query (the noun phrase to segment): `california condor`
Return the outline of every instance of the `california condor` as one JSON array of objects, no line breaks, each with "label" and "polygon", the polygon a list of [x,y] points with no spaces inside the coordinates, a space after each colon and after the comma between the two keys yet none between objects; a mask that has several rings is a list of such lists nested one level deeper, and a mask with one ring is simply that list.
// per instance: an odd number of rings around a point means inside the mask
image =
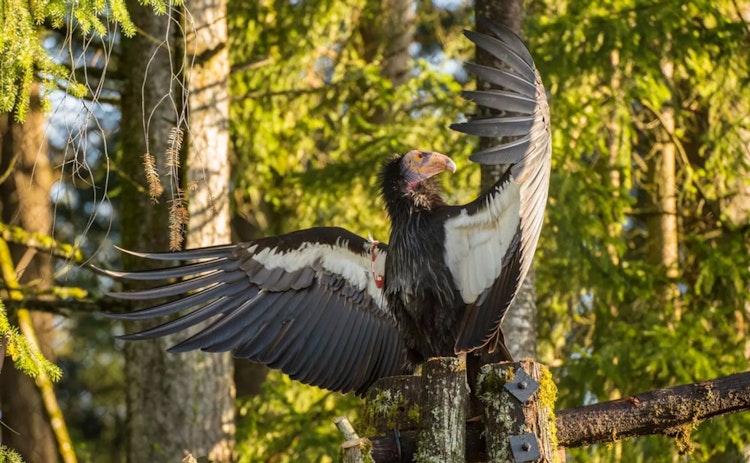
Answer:
[{"label": "california condor", "polygon": [[542,224],[549,182],[551,153],[549,111],[544,88],[531,56],[522,41],[506,27],[485,22],[492,35],[466,31],[467,38],[502,62],[502,68],[467,64],[465,69],[499,89],[464,92],[464,97],[500,113],[452,126],[455,130],[486,137],[505,137],[498,146],[473,154],[470,159],[481,164],[510,166],[490,189],[469,204],[457,206],[444,203],[434,175],[456,169],[453,160],[439,153],[414,150],[385,162],[381,175],[382,195],[391,221],[390,244],[370,240],[340,228],[319,227],[242,243],[165,253],[131,253],[142,258],[169,261],[197,261],[166,269],[135,272],[106,271],[113,277],[135,280],[181,279],[154,289],[114,293],[120,299],[149,300],[180,296],[175,300],[135,312],[110,315],[123,320],[149,319],[190,311],[149,330],[123,336],[127,340],[148,339],[180,332],[210,319],[215,320],[169,350],[173,353],[197,349],[212,352],[231,351],[234,355],[278,368],[299,381],[332,390],[364,392],[378,378],[410,372],[425,358],[496,350],[508,357],[500,324],[530,267]]}]

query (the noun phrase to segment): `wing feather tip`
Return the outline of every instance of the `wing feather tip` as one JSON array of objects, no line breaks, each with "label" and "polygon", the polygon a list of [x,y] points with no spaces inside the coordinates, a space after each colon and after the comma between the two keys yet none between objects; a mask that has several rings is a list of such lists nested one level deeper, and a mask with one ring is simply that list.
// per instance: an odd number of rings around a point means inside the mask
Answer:
[{"label": "wing feather tip", "polygon": [[178,354],[196,350],[200,348],[197,346],[192,346],[186,343],[190,340],[186,340],[168,348],[167,352],[171,354]]},{"label": "wing feather tip", "polygon": [[120,252],[137,257],[144,258],[148,258],[148,253],[130,250],[114,244],[114,248]]},{"label": "wing feather tip", "polygon": [[100,312],[104,317],[110,319],[124,321],[133,321],[144,320],[154,318],[154,315],[148,312],[149,308],[136,311],[132,312]]},{"label": "wing feather tip", "polygon": [[115,336],[116,339],[124,341],[131,341],[146,340],[155,339],[155,336],[150,336],[142,332],[135,332],[137,333],[132,333],[120,335]]}]

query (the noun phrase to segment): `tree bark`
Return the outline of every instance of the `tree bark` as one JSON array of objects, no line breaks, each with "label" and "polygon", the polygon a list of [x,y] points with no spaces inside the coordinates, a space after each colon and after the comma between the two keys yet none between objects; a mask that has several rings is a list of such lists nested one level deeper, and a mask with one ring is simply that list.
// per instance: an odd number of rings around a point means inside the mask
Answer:
[{"label": "tree bark", "polygon": [[[187,72],[188,103],[190,118],[187,157],[187,181],[189,196],[189,217],[186,246],[190,248],[229,243],[232,237],[230,227],[229,186],[231,181],[229,155],[229,76],[228,35],[226,2],[222,0],[189,0],[185,6],[193,14],[194,24],[189,25],[186,40],[187,56],[196,58]],[[192,362],[197,368],[191,391],[195,401],[201,403],[193,420],[203,424],[203,429],[193,436],[193,452],[199,455],[207,455],[211,461],[228,463],[233,460],[235,426],[234,419],[234,402],[233,361],[230,353],[215,353],[191,352]]]},{"label": "tree bark", "polygon": [[625,398],[558,412],[557,417],[558,439],[561,445],[567,447],[577,447],[597,443],[610,442],[635,436],[662,434],[674,437],[678,439],[688,437],[691,429],[698,423],[722,415],[750,410],[750,371],[702,382],[660,389]]},{"label": "tree bark", "polygon": [[334,423],[345,438],[345,442],[341,446],[341,457],[340,461],[343,463],[364,463],[367,461],[372,461],[372,457],[369,450],[369,440],[360,437],[355,431],[351,424],[346,417],[340,416],[334,419]]},{"label": "tree bark", "polygon": [[431,358],[422,366],[422,396],[420,402],[422,407],[418,447],[415,457],[416,463],[439,461],[447,463],[453,462],[458,463],[465,461],[465,423],[468,416],[469,406],[469,389],[466,377],[466,363],[456,358]]},{"label": "tree bark", "polygon": [[[185,189],[180,187],[179,161],[183,154],[182,135],[187,129],[187,104],[177,84],[182,76],[171,73],[191,65],[191,57],[183,55],[184,42],[174,36],[178,30],[213,34],[215,26],[226,21],[222,10],[212,17],[197,4],[193,12],[195,23],[181,24],[176,9],[158,17],[134,0],[128,2],[128,8],[139,30],[138,36],[123,41],[123,69],[128,71],[123,94],[123,132],[130,135],[123,138],[121,169],[127,176],[123,182],[122,201],[122,231],[124,248],[140,250],[163,250],[173,247],[175,237],[179,238],[187,222],[184,194]],[[128,417],[127,424],[127,461],[135,463],[150,461],[180,461],[187,451],[199,457],[208,456],[214,461],[229,461],[229,449],[232,445],[233,425],[232,391],[229,379],[231,372],[226,356],[214,356],[201,353],[170,354],[165,351],[178,340],[175,336],[153,341],[125,343]],[[214,173],[214,161],[204,161],[196,167],[206,173],[206,182],[196,181],[194,213],[213,239],[219,233],[228,233],[226,211],[214,213],[227,205],[217,206],[216,200],[208,207],[201,202],[221,179],[224,189],[228,184],[225,167]],[[212,141],[203,147],[207,154],[226,142],[226,98],[220,102],[190,101],[196,112],[195,138]],[[154,170],[160,177],[151,176],[151,192],[159,202],[155,204],[150,194],[142,159],[144,153],[152,154]],[[209,62],[213,53],[226,53],[225,41],[216,49],[196,58],[199,70]],[[212,122],[201,117],[201,112],[211,114],[213,104],[224,105],[220,115]],[[123,256],[124,266],[143,268],[149,263]],[[211,86],[194,75],[194,84],[205,86],[195,93],[209,99],[202,90]],[[213,190],[214,197],[226,202],[226,192]],[[146,328],[143,323],[128,324],[128,331]],[[192,50],[198,51],[197,41],[206,40],[193,35]],[[225,145],[218,158],[227,157]],[[215,77],[226,84],[226,75]],[[197,177],[188,165],[189,175]],[[170,229],[170,207],[173,214]]]},{"label": "tree bark", "polygon": [[[179,180],[166,177],[166,152],[170,130],[177,125],[177,112],[182,109],[171,105],[181,105],[181,96],[171,86],[171,58],[169,50],[174,48],[175,40],[169,26],[169,16],[157,16],[134,0],[128,0],[127,7],[139,31],[135,37],[123,40],[122,68],[125,75],[122,97],[122,132],[130,135],[122,138],[121,168],[124,178],[121,197],[122,245],[125,249],[142,250],[166,250],[169,246],[167,205],[163,198],[155,204],[147,193],[149,187],[143,172],[142,155],[147,152],[153,155],[165,189],[170,190],[169,180]],[[191,449],[189,440],[183,437],[188,435],[193,424],[187,418],[185,410],[193,407],[188,397],[181,397],[181,388],[174,382],[183,375],[184,357],[166,354],[165,350],[170,344],[170,339],[159,339],[154,341],[126,343],[124,347],[127,409],[126,436],[126,460],[131,463],[150,461],[180,461],[184,451]],[[133,269],[154,266],[150,262],[137,260],[128,255],[122,255],[123,267]],[[148,328],[149,324],[138,322],[126,325],[128,332]],[[141,285],[132,285],[133,290]]]},{"label": "tree bark", "polygon": [[[527,275],[515,300],[506,315],[502,323],[502,327],[508,349],[515,359],[536,358],[537,332],[537,319],[535,281],[535,273],[533,265]],[[521,37],[524,13],[522,0],[477,0],[475,4],[476,15],[498,22],[507,26]],[[483,191],[491,187],[504,172],[507,166],[481,166],[481,187]],[[477,64],[493,66],[495,58],[486,53],[477,52]],[[482,138],[479,145],[479,149],[485,149],[495,145],[497,141],[489,139]],[[489,88],[489,84],[482,82],[477,82],[477,87],[481,89]]]},{"label": "tree bark", "polygon": [[[49,195],[53,175],[48,156],[45,130],[45,116],[41,109],[38,86],[32,92],[30,106],[26,122],[22,124],[13,123],[11,114],[0,114],[0,138],[2,142],[0,150],[0,176],[11,173],[0,186],[0,203],[2,207],[2,222],[19,226],[27,231],[50,234],[52,229],[52,212]],[[39,391],[33,379],[15,369],[10,361],[0,375],[0,403],[2,407],[2,442],[19,453],[27,463],[41,462],[45,463],[58,461],[56,440]],[[10,246],[20,282],[39,290],[48,289],[52,283],[52,268],[49,256],[21,246]],[[31,315],[42,353],[49,359],[55,361],[52,346],[54,338],[53,314],[33,311]]]},{"label": "tree bark", "polygon": [[[562,462],[565,458],[558,453],[552,413],[556,392],[551,376],[541,365],[529,360],[517,363],[490,364],[483,366],[476,381],[476,391],[469,391],[462,364],[456,358],[433,358],[427,362],[421,375],[386,378],[376,383],[368,392],[364,415],[364,429],[373,436],[372,458],[378,462],[413,461],[489,461],[507,463],[518,461]],[[466,421],[469,396],[475,392],[481,405],[481,414]],[[519,439],[530,446],[524,449],[519,443]],[[394,430],[401,435],[394,438]]]},{"label": "tree bark", "polygon": [[[486,446],[490,461],[508,463],[516,461],[537,461],[541,463],[565,463],[558,454],[554,425],[553,407],[556,396],[556,389],[548,372],[544,378],[541,365],[529,360],[513,364],[509,363],[485,365],[482,369],[478,383],[478,395],[483,408],[483,418],[485,432]],[[538,449],[527,441],[528,448],[514,448],[511,439],[525,435],[532,434]],[[520,392],[533,391],[528,399],[522,400],[511,391]],[[532,456],[538,451],[539,459]],[[533,380],[540,386],[532,385]]]},{"label": "tree bark", "polygon": [[[366,46],[383,46],[382,57],[382,75],[391,81],[394,87],[400,85],[407,80],[412,69],[410,65],[411,59],[408,47],[414,42],[415,10],[412,2],[407,0],[383,0],[378,4],[380,8],[375,11],[376,21],[368,23],[365,27],[369,27],[369,31],[374,37],[366,42]],[[366,53],[367,60],[371,60],[376,56],[371,53]]]}]

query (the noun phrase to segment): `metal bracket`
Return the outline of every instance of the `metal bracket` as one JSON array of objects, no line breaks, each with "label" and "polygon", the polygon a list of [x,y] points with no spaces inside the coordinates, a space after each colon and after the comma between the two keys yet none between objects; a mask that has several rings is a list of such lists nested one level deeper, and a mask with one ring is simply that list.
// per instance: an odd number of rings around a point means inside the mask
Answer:
[{"label": "metal bracket", "polygon": [[529,462],[539,460],[541,456],[538,443],[535,434],[530,433],[518,435],[509,437],[509,441],[514,461],[517,463]]},{"label": "metal bracket", "polygon": [[521,367],[515,370],[513,380],[505,383],[504,388],[520,402],[520,403],[525,404],[539,387],[539,383],[535,380]]}]

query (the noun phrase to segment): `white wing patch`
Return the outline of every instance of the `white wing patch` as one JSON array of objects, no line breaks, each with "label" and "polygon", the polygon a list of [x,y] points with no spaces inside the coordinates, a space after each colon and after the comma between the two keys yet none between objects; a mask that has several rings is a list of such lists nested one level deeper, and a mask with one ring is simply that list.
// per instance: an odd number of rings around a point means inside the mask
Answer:
[{"label": "white wing patch", "polygon": [[376,242],[369,241],[364,245],[366,254],[352,252],[348,247],[346,242],[339,242],[335,245],[307,242],[295,250],[280,251],[276,248],[265,248],[254,254],[257,245],[252,246],[246,250],[252,254],[252,259],[269,269],[282,268],[289,272],[294,272],[304,268],[314,267],[320,265],[326,271],[343,277],[347,283],[360,291],[366,290],[379,306],[386,307],[382,289],[377,285],[374,273],[383,277],[385,270],[385,252],[380,248],[372,249]]},{"label": "white wing patch", "polygon": [[484,206],[472,215],[464,208],[458,216],[448,219],[445,223],[447,249],[445,253],[446,264],[450,270],[464,302],[468,304],[475,302],[486,289],[490,288],[501,272],[503,259],[516,233],[520,219],[520,184],[510,181],[490,196]]}]

